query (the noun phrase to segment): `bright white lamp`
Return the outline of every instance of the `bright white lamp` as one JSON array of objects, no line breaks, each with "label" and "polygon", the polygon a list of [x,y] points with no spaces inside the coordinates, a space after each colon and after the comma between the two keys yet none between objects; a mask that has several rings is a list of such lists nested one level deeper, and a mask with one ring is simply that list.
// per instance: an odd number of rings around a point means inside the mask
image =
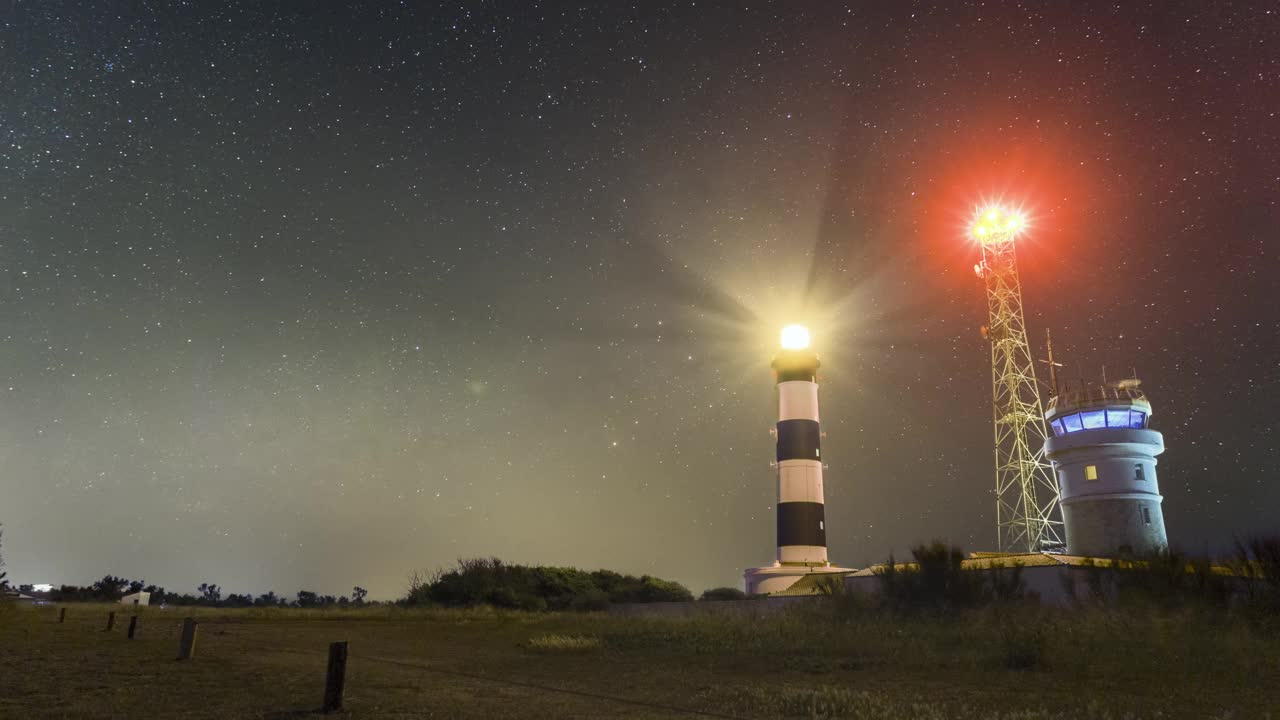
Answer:
[{"label": "bright white lamp", "polygon": [[804,325],[793,324],[783,328],[781,332],[781,344],[784,349],[793,350],[801,350],[807,348],[810,343],[810,334],[808,329]]}]

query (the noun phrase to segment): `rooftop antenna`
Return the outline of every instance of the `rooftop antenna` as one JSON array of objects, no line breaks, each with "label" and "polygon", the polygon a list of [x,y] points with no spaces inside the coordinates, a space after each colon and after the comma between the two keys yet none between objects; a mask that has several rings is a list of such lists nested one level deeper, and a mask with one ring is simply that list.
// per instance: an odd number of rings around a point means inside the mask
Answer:
[{"label": "rooftop antenna", "polygon": [[1047,360],[1040,361],[1047,363],[1049,369],[1050,385],[1054,398],[1060,395],[1056,369],[1064,366],[1054,361],[1051,336],[1051,331],[1046,327],[1046,336]]}]

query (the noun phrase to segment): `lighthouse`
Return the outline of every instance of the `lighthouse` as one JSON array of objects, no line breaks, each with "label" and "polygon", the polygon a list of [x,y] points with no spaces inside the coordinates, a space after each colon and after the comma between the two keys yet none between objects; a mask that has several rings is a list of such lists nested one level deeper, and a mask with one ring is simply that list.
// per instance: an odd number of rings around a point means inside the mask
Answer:
[{"label": "lighthouse", "polygon": [[1057,474],[1068,554],[1095,557],[1139,556],[1165,550],[1168,544],[1156,474],[1156,457],[1164,451],[1163,434],[1149,428],[1152,407],[1136,378],[1062,393],[1049,402],[1044,415],[1054,433],[1045,443],[1045,453]]},{"label": "lighthouse", "polygon": [[822,457],[817,374],[820,363],[818,356],[811,348],[809,331],[801,325],[788,325],[781,332],[781,349],[773,359],[778,411],[775,429],[775,456],[777,473],[776,532],[777,556],[773,565],[747,570],[744,576],[747,592],[753,594],[778,592],[789,587],[802,577],[816,573],[839,573],[852,571],[829,564],[827,549],[824,486],[824,465]]}]

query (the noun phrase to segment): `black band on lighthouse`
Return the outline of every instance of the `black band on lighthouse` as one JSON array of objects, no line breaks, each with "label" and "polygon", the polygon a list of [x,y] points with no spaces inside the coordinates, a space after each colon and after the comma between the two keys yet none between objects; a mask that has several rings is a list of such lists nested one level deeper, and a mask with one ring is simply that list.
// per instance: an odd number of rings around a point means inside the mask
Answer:
[{"label": "black band on lighthouse", "polygon": [[822,503],[806,502],[786,502],[777,504],[777,545],[781,547],[798,545],[826,547],[824,517],[824,507]]},{"label": "black band on lighthouse", "polygon": [[776,461],[804,459],[809,460],[820,460],[820,430],[818,421],[803,419],[791,419],[777,422],[777,436]]},{"label": "black band on lighthouse", "polygon": [[777,369],[777,383],[796,381],[816,382],[816,368],[806,367],[787,367]]},{"label": "black band on lighthouse", "polygon": [[796,381],[816,382],[817,376],[817,371],[820,366],[820,362],[816,354],[808,350],[782,350],[774,359],[772,365],[776,374],[777,383]]}]

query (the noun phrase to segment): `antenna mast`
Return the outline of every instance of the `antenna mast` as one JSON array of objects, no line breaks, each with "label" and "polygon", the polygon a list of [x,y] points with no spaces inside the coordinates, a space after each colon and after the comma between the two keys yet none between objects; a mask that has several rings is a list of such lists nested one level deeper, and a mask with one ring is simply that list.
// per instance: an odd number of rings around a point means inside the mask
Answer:
[{"label": "antenna mast", "polygon": [[1046,327],[1046,338],[1047,360],[1043,361],[1047,363],[1049,369],[1050,383],[1050,388],[1054,397],[1058,397],[1060,393],[1057,377],[1056,369],[1064,366],[1060,363],[1055,362],[1053,354],[1051,335],[1050,329]]},{"label": "antenna mast", "polygon": [[1023,216],[999,207],[984,208],[973,224],[972,235],[981,243],[983,258],[981,266],[988,304],[992,371],[998,550],[1002,552],[1039,552],[1063,547],[1059,511],[1059,489],[1056,477],[1043,456],[1048,433],[1026,333],[1019,276],[1016,268],[1015,239],[1025,228]]}]

